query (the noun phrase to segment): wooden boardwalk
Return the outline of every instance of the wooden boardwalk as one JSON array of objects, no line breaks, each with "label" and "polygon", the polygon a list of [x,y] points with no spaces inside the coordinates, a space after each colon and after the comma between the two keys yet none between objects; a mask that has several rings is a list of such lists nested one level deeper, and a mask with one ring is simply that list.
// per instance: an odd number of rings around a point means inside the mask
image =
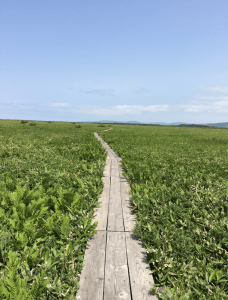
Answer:
[{"label": "wooden boardwalk", "polygon": [[133,233],[133,229],[135,225],[135,216],[131,214],[131,210],[128,191],[130,187],[128,183],[122,174],[122,169],[120,165],[121,158],[101,139],[97,133],[94,133],[108,152],[103,180],[104,184],[104,188],[100,198],[101,206],[97,209],[94,221],[98,221],[97,232],[89,241],[89,246],[86,250],[84,260],[85,259],[80,281],[80,288],[76,296],[76,300],[157,300],[158,298],[150,293],[153,282],[153,278],[146,258],[146,251],[143,247],[140,241],[136,239]]}]

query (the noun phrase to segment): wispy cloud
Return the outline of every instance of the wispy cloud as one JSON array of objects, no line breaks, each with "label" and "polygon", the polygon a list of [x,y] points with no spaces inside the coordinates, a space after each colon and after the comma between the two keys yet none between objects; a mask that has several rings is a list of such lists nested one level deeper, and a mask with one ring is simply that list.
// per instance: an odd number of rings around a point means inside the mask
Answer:
[{"label": "wispy cloud", "polygon": [[21,109],[24,110],[30,110],[34,108],[34,107],[38,105],[37,104],[31,103],[23,103],[13,102],[1,101],[0,104],[0,108],[2,109],[6,109],[10,111],[12,110],[13,111]]},{"label": "wispy cloud", "polygon": [[102,96],[100,97],[108,96],[115,97],[116,95],[114,90],[112,89],[87,89],[85,90],[80,90],[81,93],[90,94],[92,94],[96,96]]},{"label": "wispy cloud", "polygon": [[184,105],[180,105],[179,108],[182,109],[187,112],[200,113],[200,112],[217,113],[228,113],[228,101],[224,100],[222,101],[216,101],[204,104],[198,103],[192,103]]},{"label": "wispy cloud", "polygon": [[[60,115],[60,114],[69,115],[95,115],[99,117],[123,116],[132,115],[139,116],[145,113],[156,114],[159,116],[159,112],[167,112],[167,115],[176,113],[180,115],[186,113],[190,115],[197,114],[208,114],[212,115],[215,114],[223,116],[228,113],[228,92],[223,92],[223,94],[215,95],[203,95],[195,97],[192,101],[179,105],[170,105],[166,104],[158,105],[117,105],[111,106],[85,105],[81,105],[66,103],[65,102],[59,103],[55,102],[51,103],[32,103],[26,102],[22,103],[14,102],[0,101],[0,111],[1,115],[8,113],[16,113],[19,117],[25,113],[29,114],[34,113]],[[218,92],[210,92],[214,94]]]},{"label": "wispy cloud", "polygon": [[207,87],[201,86],[200,89],[200,94],[202,95],[197,95],[196,94],[195,99],[204,101],[223,100],[228,100],[228,88],[219,86],[215,87]]},{"label": "wispy cloud", "polygon": [[113,115],[136,114],[140,115],[144,112],[155,112],[168,111],[170,106],[166,105],[153,105],[149,106],[135,105],[119,105],[115,106],[109,107],[106,108],[93,106],[93,107],[80,108],[80,112],[85,113],[99,115]]},{"label": "wispy cloud", "polygon": [[224,93],[228,93],[228,88],[223,88],[225,87],[216,86],[218,87],[210,87],[206,89],[213,92]]},{"label": "wispy cloud", "polygon": [[44,106],[53,107],[71,107],[72,105],[68,103],[46,103],[48,104],[44,104]]},{"label": "wispy cloud", "polygon": [[187,112],[193,112],[197,113],[201,112],[208,113],[220,113],[218,114],[227,113],[228,111],[228,88],[219,86],[213,87],[207,87],[201,86],[200,89],[202,94],[201,95],[197,95],[194,97],[195,101],[193,101],[185,105],[180,105],[178,108],[183,109]]},{"label": "wispy cloud", "polygon": [[223,95],[225,96],[196,96],[195,98],[199,100],[228,100],[228,94],[227,96]]},{"label": "wispy cloud", "polygon": [[0,111],[3,112],[18,112],[18,114],[20,114],[26,112],[36,112],[47,113],[58,111],[63,111],[69,110],[72,106],[71,104],[67,103],[45,103],[27,102],[23,102],[25,103],[19,102],[11,102],[1,101],[0,104]]}]

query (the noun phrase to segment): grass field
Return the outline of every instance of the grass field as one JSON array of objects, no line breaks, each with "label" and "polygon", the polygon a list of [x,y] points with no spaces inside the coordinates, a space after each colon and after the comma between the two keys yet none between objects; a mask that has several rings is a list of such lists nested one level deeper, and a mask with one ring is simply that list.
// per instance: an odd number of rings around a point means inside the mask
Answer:
[{"label": "grass field", "polygon": [[93,213],[98,204],[98,198],[103,188],[102,176],[106,158],[106,154],[100,143],[94,136],[93,132],[99,129],[98,125],[84,124],[38,122],[0,121],[0,299],[15,299],[19,300],[30,299],[73,299],[78,288],[79,274],[81,270],[84,253],[88,238],[94,234],[96,225],[91,225]]},{"label": "grass field", "polygon": [[0,121],[0,299],[73,299],[78,288],[79,274],[81,272],[83,257],[88,238],[94,234],[96,225],[91,225],[93,213],[98,204],[98,198],[103,188],[102,177],[106,154],[100,143],[93,135],[94,130],[98,132],[122,159],[122,164],[131,187],[133,212],[137,215],[136,235],[141,238],[148,251],[148,257],[156,284],[152,289],[156,293],[157,287],[166,286],[166,294],[160,295],[160,299],[228,299],[228,131],[218,129],[111,125],[113,130],[105,132],[101,125],[45,122]]},{"label": "grass field", "polygon": [[137,216],[137,224],[134,233],[141,238],[148,251],[148,257],[156,284],[153,288],[153,292],[157,292],[157,287],[166,286],[166,294],[160,295],[160,299],[228,299],[228,179],[228,131],[224,130],[204,128],[188,128],[166,127],[130,126],[112,125],[113,130],[99,133],[103,139],[107,142],[122,159],[122,165],[125,171],[125,175],[131,185],[132,202],[134,212]]}]

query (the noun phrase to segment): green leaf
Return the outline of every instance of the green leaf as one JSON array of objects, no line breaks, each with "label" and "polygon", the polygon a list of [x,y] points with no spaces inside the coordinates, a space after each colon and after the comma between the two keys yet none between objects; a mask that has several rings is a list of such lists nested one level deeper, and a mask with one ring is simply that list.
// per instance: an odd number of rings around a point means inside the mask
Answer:
[{"label": "green leaf", "polygon": [[204,257],[202,264],[203,268],[206,264],[206,257]]},{"label": "green leaf", "polygon": [[170,218],[172,223],[176,222],[175,221],[171,213],[170,214]]},{"label": "green leaf", "polygon": [[49,258],[49,250],[47,250],[45,256],[45,263],[47,263]]},{"label": "green leaf", "polygon": [[84,224],[83,228],[86,228],[89,218],[85,218],[84,220]]},{"label": "green leaf", "polygon": [[208,283],[209,279],[208,272],[205,273],[205,278]]},{"label": "green leaf", "polygon": [[72,243],[71,240],[67,246],[66,255],[67,255],[72,252],[73,249],[72,244]]},{"label": "green leaf", "polygon": [[215,280],[216,274],[216,270],[214,270],[211,274],[209,278],[209,284],[214,278]]},{"label": "green leaf", "polygon": [[216,273],[217,281],[219,281],[223,275],[223,274],[222,270],[218,270]]}]

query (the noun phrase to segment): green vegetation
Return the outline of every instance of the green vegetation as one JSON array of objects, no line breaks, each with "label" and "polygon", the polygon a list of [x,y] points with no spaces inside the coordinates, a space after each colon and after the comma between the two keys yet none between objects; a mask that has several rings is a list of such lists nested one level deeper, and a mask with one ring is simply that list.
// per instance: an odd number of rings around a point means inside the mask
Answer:
[{"label": "green vegetation", "polygon": [[134,232],[142,240],[148,251],[148,257],[155,281],[155,287],[166,287],[166,294],[160,295],[160,299],[177,299],[181,300],[188,299],[228,299],[228,172],[228,134],[226,130],[198,128],[132,126],[124,126],[112,125],[114,130],[99,133],[121,158],[126,177],[130,183],[132,196],[131,201],[134,212],[137,216],[137,224]]},{"label": "green vegetation", "polygon": [[79,275],[81,271],[84,253],[88,238],[95,233],[96,224],[91,225],[92,216],[97,205],[99,196],[103,188],[102,177],[106,154],[100,143],[94,136],[97,126],[85,124],[80,131],[76,131],[72,123],[38,122],[36,126],[22,126],[20,121],[0,121],[0,299],[15,299],[19,300],[30,299],[73,299],[78,288]]}]

